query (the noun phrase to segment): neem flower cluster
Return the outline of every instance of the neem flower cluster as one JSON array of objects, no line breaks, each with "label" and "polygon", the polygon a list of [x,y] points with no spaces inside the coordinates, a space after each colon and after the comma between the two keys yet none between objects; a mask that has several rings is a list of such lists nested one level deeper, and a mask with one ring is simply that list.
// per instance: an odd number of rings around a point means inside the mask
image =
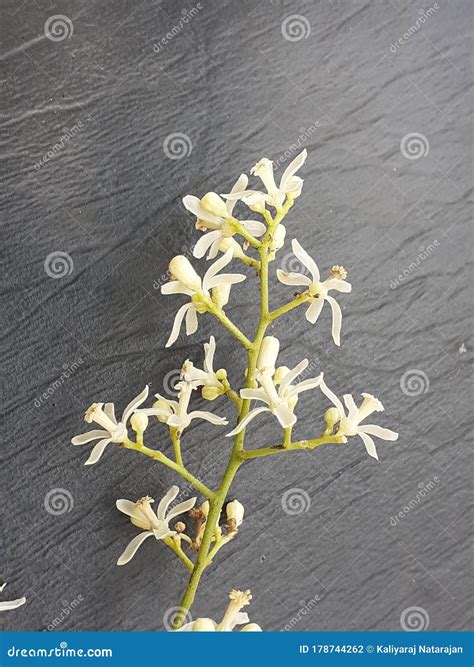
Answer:
[{"label": "neem flower cluster", "polygon": [[[305,305],[305,319],[314,326],[326,301],[332,310],[332,337],[335,345],[340,346],[342,318],[340,305],[332,293],[349,293],[352,289],[343,266],[333,265],[323,281],[315,261],[295,238],[291,243],[293,254],[308,273],[276,271],[277,280],[291,288],[293,299],[274,310],[269,307],[270,266],[285,241],[286,229],[282,222],[301,193],[304,180],[295,174],[305,162],[307,154],[305,149],[288,165],[277,186],[271,160],[263,158],[250,171],[263,184],[263,189],[248,189],[248,177],[242,173],[229,193],[220,195],[210,191],[201,198],[189,195],[183,198],[184,205],[196,218],[196,229],[203,233],[194,248],[194,257],[213,260],[202,279],[186,256],[179,255],[170,260],[169,269],[172,279],[161,288],[164,295],[184,295],[187,301],[178,308],[166,347],[174,345],[183,325],[188,336],[197,332],[200,317],[211,316],[227,329],[244,348],[246,356],[242,370],[243,386],[235,389],[230,386],[226,369],[214,369],[216,342],[212,335],[204,347],[203,368],[197,368],[190,359],[183,362],[176,400],[157,394],[151,407],[143,407],[150,391],[146,388],[130,402],[118,420],[112,403],[95,403],[86,411],[85,422],[97,424],[99,428],[73,438],[73,446],[96,442],[85,465],[96,464],[110,444],[140,453],[160,462],[182,477],[203,499],[199,503],[196,495],[171,506],[180,493],[174,485],[153,508],[154,500],[147,496],[135,502],[124,499],[117,500],[117,507],[140,531],[131,541],[118,559],[118,565],[126,565],[149,536],[165,544],[189,571],[189,579],[174,621],[174,629],[197,631],[231,631],[237,625],[244,625],[242,631],[261,630],[241,609],[251,601],[250,591],[231,591],[229,606],[220,624],[207,617],[186,622],[203,573],[216,559],[220,549],[237,536],[244,518],[244,508],[238,500],[225,504],[233,480],[242,465],[250,460],[297,450],[311,450],[323,444],[346,444],[351,436],[360,436],[370,457],[378,458],[373,438],[396,441],[398,433],[365,421],[372,413],[383,411],[383,404],[376,398],[364,392],[359,407],[351,394],[344,394],[342,402],[327,385],[322,372],[313,378],[298,379],[308,366],[308,359],[303,359],[291,369],[278,363],[280,343],[276,337],[266,335],[269,325],[289,311]],[[205,420],[234,439],[227,466],[218,488],[211,489],[193,475],[184,462],[181,444],[184,433],[193,420]],[[256,271],[260,284],[260,317],[252,340],[225,313],[232,288],[248,278],[242,273],[223,271],[232,263],[240,262]],[[319,436],[294,442],[291,431],[297,420],[297,405],[304,392],[319,390],[332,404],[323,414]],[[245,435],[253,420],[264,415],[278,422],[282,430],[281,443],[251,450],[245,447]],[[172,446],[173,456],[149,447],[143,442],[151,417],[167,428]],[[213,410],[195,410],[190,407],[197,391],[209,404],[219,398],[230,400],[236,407],[236,422],[225,429],[229,421]],[[252,215],[247,219],[239,219],[233,214],[237,203],[246,205]]]}]

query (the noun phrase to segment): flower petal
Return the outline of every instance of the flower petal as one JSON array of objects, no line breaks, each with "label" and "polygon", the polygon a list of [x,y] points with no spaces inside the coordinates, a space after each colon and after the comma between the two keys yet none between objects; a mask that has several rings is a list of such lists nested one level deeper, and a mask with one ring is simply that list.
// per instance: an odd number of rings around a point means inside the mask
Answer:
[{"label": "flower petal", "polygon": [[116,502],[116,506],[118,510],[125,514],[129,516],[133,516],[136,511],[136,503],[126,499],[118,499]]},{"label": "flower petal", "polygon": [[186,287],[180,281],[175,280],[168,282],[161,286],[161,293],[165,295],[176,294],[183,294],[189,296],[193,296],[193,291]]},{"label": "flower petal", "polygon": [[188,310],[193,307],[193,303],[187,303],[180,307],[176,314],[172,330],[165,347],[170,347],[176,340],[178,338],[182,322]]},{"label": "flower petal", "polygon": [[378,460],[378,455],[376,449],[375,444],[371,437],[367,434],[359,430],[358,434],[363,441],[366,448],[368,454],[372,457]]},{"label": "flower petal", "polygon": [[140,405],[147,399],[149,391],[149,387],[147,384],[144,389],[127,405],[123,412],[121,421],[125,426],[129,418],[136,408]]},{"label": "flower petal", "polygon": [[257,400],[265,402],[268,406],[269,402],[269,398],[267,394],[264,389],[253,389],[249,388],[240,390],[240,394],[241,398],[251,400]]},{"label": "flower petal", "polygon": [[170,510],[166,516],[166,520],[167,522],[171,521],[175,517],[185,513],[192,509],[195,505],[197,498],[193,497],[189,499],[178,504]]},{"label": "flower petal", "polygon": [[327,294],[326,299],[330,304],[332,311],[332,335],[334,342],[337,346],[340,346],[340,336],[342,321],[342,312],[340,307],[336,300]]},{"label": "flower petal", "polygon": [[334,278],[329,278],[323,282],[323,285],[329,290],[333,289],[340,292],[346,293],[350,293],[352,289],[352,285],[348,282],[340,279]]},{"label": "flower petal", "polygon": [[[230,195],[243,191],[247,186],[248,182],[248,178],[245,174],[241,174],[231,190]],[[226,203],[226,205],[229,216],[231,216],[237,200],[229,199]]]},{"label": "flower petal", "polygon": [[324,304],[324,299],[320,299],[322,298],[316,300],[310,305],[306,311],[305,316],[307,320],[312,324],[315,324],[318,319]]},{"label": "flower petal", "polygon": [[106,403],[103,409],[106,416],[110,418],[114,423],[118,423],[117,422],[115,415],[115,411],[114,404],[112,403]]},{"label": "flower petal", "polygon": [[176,498],[179,493],[179,488],[177,485],[173,485],[168,491],[165,495],[160,501],[156,511],[157,518],[161,521],[165,520],[166,513],[171,502]]},{"label": "flower petal", "polygon": [[224,425],[228,424],[227,418],[217,416],[210,412],[206,411],[193,411],[188,414],[189,420],[198,419],[202,419],[216,425]]},{"label": "flower petal", "polygon": [[81,435],[75,436],[71,439],[71,443],[75,446],[79,445],[86,444],[92,441],[109,436],[108,432],[104,430],[93,430],[88,432]]},{"label": "flower petal", "polygon": [[193,252],[194,257],[198,258],[202,258],[206,253],[210,247],[216,240],[220,240],[224,236],[220,230],[214,230],[204,234],[198,241],[194,247]]},{"label": "flower petal", "polygon": [[26,599],[25,597],[21,597],[21,598],[13,600],[7,601],[0,601],[0,611],[6,611],[15,609],[25,604],[26,603]]},{"label": "flower petal", "polygon": [[286,192],[286,186],[291,177],[299,170],[304,163],[307,157],[307,152],[305,148],[299,155],[297,155],[284,171],[280,183],[280,189]]},{"label": "flower petal", "polygon": [[246,230],[248,232],[254,236],[259,237],[263,235],[266,231],[266,227],[264,223],[258,221],[252,220],[241,220],[240,223]]},{"label": "flower petal", "polygon": [[354,399],[352,395],[350,394],[347,394],[343,395],[343,400],[348,411],[348,418],[350,419],[356,416],[358,412],[358,409]]},{"label": "flower petal", "polygon": [[295,255],[304,266],[308,269],[312,276],[314,282],[320,282],[320,273],[316,263],[310,256],[302,247],[296,239],[292,239],[292,250]]},{"label": "flower petal", "polygon": [[278,420],[282,428],[287,428],[293,425],[297,420],[296,416],[293,412],[285,402],[281,402],[273,408],[272,412],[274,413]]},{"label": "flower petal", "polygon": [[209,290],[220,285],[224,285],[229,284],[229,285],[236,284],[242,282],[246,279],[246,275],[237,273],[235,274],[219,274],[212,278],[207,281],[205,289]]},{"label": "flower petal", "polygon": [[280,282],[286,285],[293,286],[301,286],[299,285],[309,286],[313,281],[307,276],[303,274],[295,272],[286,272],[278,268],[277,272],[277,277]]},{"label": "flower petal", "polygon": [[186,334],[189,336],[193,334],[197,331],[198,327],[198,323],[197,312],[194,306],[191,304],[192,308],[189,308],[186,314]]},{"label": "flower petal", "polygon": [[329,399],[338,410],[340,414],[341,418],[345,418],[345,411],[342,403],[338,397],[328,387],[322,378],[320,385],[319,385],[321,390]]},{"label": "flower petal", "polygon": [[89,457],[84,465],[92,465],[98,462],[102,455],[107,445],[111,442],[110,438],[99,441],[94,447]]},{"label": "flower petal", "polygon": [[292,396],[300,394],[302,392],[310,390],[320,386],[322,378],[322,374],[318,375],[320,376],[314,378],[310,378],[299,383],[293,386],[290,390],[289,394]]},{"label": "flower petal", "polygon": [[145,540],[149,537],[153,535],[153,531],[146,531],[141,533],[131,540],[124,551],[119,558],[116,564],[120,566],[127,564],[133,557],[138,549]]},{"label": "flower petal", "polygon": [[223,255],[212,264],[210,266],[206,272],[203,279],[203,287],[205,290],[209,290],[208,283],[217,273],[231,262],[233,256],[233,252],[230,247]]},{"label": "flower petal", "polygon": [[392,441],[396,441],[400,435],[398,433],[386,428],[381,427],[377,425],[370,425],[365,425],[359,426],[358,431],[380,438],[384,440]]},{"label": "flower petal", "polygon": [[293,381],[298,375],[302,373],[302,371],[306,369],[309,363],[307,359],[303,359],[300,363],[287,373],[283,378],[280,384],[280,390],[282,394],[286,389]]},{"label": "flower petal", "polygon": [[200,200],[197,196],[187,195],[182,199],[185,208],[195,215],[199,219],[200,219],[216,224],[222,224],[222,218],[212,215],[201,206]]},{"label": "flower petal", "polygon": [[215,337],[211,335],[208,343],[205,343],[204,346],[205,356],[203,364],[204,370],[209,374],[213,374],[213,364],[216,347]]},{"label": "flower petal", "polygon": [[225,437],[230,437],[239,433],[248,425],[250,421],[254,419],[257,415],[264,412],[268,412],[271,410],[267,407],[259,407],[250,411],[246,417],[230,432]]}]

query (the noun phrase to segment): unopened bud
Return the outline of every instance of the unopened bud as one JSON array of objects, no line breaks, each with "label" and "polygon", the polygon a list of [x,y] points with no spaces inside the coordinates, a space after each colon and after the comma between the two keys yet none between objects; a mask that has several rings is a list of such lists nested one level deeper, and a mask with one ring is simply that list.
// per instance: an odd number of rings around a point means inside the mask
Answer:
[{"label": "unopened bud", "polygon": [[219,217],[229,217],[226,205],[224,201],[217,193],[213,192],[209,192],[201,198],[200,203],[205,210],[212,215]]},{"label": "unopened bud", "polygon": [[185,286],[194,291],[199,291],[201,288],[201,280],[200,278],[187,258],[183,255],[177,255],[169,262],[169,271],[174,278],[184,284]]},{"label": "unopened bud", "polygon": [[325,412],[324,417],[327,427],[328,432],[333,429],[336,423],[340,421],[341,417],[339,411],[336,407],[331,407]]},{"label": "unopened bud", "polygon": [[244,515],[244,507],[238,500],[234,500],[227,504],[226,508],[226,512],[228,521],[235,521],[235,528],[239,527],[242,523]]},{"label": "unopened bud", "polygon": [[257,367],[260,372],[267,370],[271,370],[272,376],[275,371],[275,364],[278,356],[280,344],[278,338],[271,336],[265,336],[263,339],[257,361]]},{"label": "unopened bud", "polygon": [[167,414],[163,415],[157,415],[156,417],[158,421],[162,423],[166,423],[169,417],[172,413],[172,409],[170,407],[169,402],[164,399],[159,399],[153,403],[152,407],[158,410],[161,410]]},{"label": "unopened bud", "polygon": [[209,618],[197,618],[193,625],[192,631],[197,632],[202,632],[215,631],[215,624],[213,620]]},{"label": "unopened bud", "polygon": [[206,400],[212,401],[214,400],[223,393],[223,389],[216,386],[212,386],[206,387],[205,385],[202,389],[201,393],[202,397]]},{"label": "unopened bud", "polygon": [[137,433],[143,433],[146,428],[147,428],[148,424],[148,416],[142,413],[135,412],[131,417],[130,422],[132,429]]}]

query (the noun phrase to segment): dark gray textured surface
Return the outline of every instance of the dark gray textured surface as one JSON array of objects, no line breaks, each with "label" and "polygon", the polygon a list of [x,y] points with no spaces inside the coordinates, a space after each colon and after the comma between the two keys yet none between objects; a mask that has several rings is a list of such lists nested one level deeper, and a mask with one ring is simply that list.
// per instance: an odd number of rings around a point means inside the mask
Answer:
[{"label": "dark gray textured surface", "polygon": [[[114,562],[136,530],[113,508],[116,497],[158,496],[177,480],[172,473],[131,453],[109,449],[98,466],[84,467],[87,450],[69,446],[70,437],[85,430],[80,414],[94,400],[112,400],[120,408],[149,381],[154,391],[162,391],[162,378],[189,356],[200,361],[202,344],[219,326],[204,317],[194,338],[181,337],[170,351],[163,349],[178,302],[157,290],[170,257],[197,241],[192,219],[181,206],[181,195],[228,190],[235,177],[265,155],[276,160],[296,142],[308,149],[304,191],[288,219],[289,239],[296,236],[325,270],[336,262],[347,266],[354,293],[340,297],[344,314],[342,348],[332,345],[328,307],[314,328],[296,311],[273,329],[282,339],[282,360],[290,366],[306,355],[338,393],[370,391],[382,399],[387,409],[377,423],[401,431],[398,443],[378,443],[380,463],[370,459],[357,438],[349,446],[259,460],[241,470],[233,489],[248,511],[240,536],[222,552],[217,566],[206,573],[193,613],[220,617],[230,587],[252,588],[251,618],[267,629],[399,629],[402,611],[416,605],[428,613],[431,629],[467,629],[471,621],[470,524],[471,472],[468,458],[472,399],[468,371],[472,348],[469,332],[471,161],[469,118],[471,8],[468,0],[445,2],[397,49],[391,46],[417,21],[419,7],[409,2],[207,2],[157,54],[152,47],[180,22],[181,7],[172,2],[16,2],[3,1],[2,231],[5,262],[2,283],[4,333],[1,471],[2,517],[0,575],[8,583],[4,597],[28,596],[27,606],[0,616],[3,629],[42,629],[51,625],[65,604],[81,601],[60,625],[60,629],[147,630],[162,628],[162,613],[178,603],[184,584],[183,569],[161,545],[147,542],[128,566],[118,569]],[[218,429],[200,423],[189,430],[184,449],[192,471],[215,485],[231,446]],[[297,435],[312,436],[326,403],[317,391],[300,400]],[[228,314],[250,333],[255,311],[251,282],[234,291]],[[54,280],[43,270],[46,257],[56,251],[68,252],[74,263],[72,274]],[[312,501],[307,512],[290,517],[281,510],[282,492],[302,488]],[[68,16],[75,31],[58,43],[44,37],[43,24],[54,13]],[[401,139],[414,131],[425,135],[430,147],[427,155],[410,161],[400,153]],[[186,133],[192,144],[191,154],[174,161],[165,155],[162,143],[174,132]],[[58,487],[73,497],[72,510],[55,517],[44,510],[45,494]],[[291,14],[303,15],[311,28],[306,38],[291,42],[282,36],[281,23]],[[217,354],[236,382],[242,365],[237,346],[226,335]],[[427,375],[428,391],[411,396],[401,390],[402,374],[415,369]],[[258,420],[249,432],[252,445],[270,443],[275,431]],[[81,128],[48,163],[39,163],[66,130]],[[394,526],[391,519],[427,485],[433,488]],[[274,284],[274,304],[282,303],[289,291]],[[433,247],[428,258],[409,270],[422,249]],[[80,365],[65,382],[56,382],[71,364]],[[391,282],[407,268],[407,278],[394,288]]]}]

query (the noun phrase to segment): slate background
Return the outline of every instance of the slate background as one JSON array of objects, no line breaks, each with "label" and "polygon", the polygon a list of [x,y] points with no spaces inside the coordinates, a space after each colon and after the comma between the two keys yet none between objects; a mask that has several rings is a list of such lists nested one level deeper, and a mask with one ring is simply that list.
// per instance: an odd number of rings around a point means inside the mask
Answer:
[{"label": "slate background", "polygon": [[[328,306],[314,328],[296,311],[273,329],[282,339],[282,362],[292,365],[305,356],[338,393],[368,391],[382,398],[387,410],[377,421],[402,433],[397,443],[378,443],[380,463],[370,459],[357,438],[349,446],[263,460],[243,468],[233,488],[248,512],[239,538],[222,551],[218,566],[206,575],[192,613],[221,618],[230,587],[251,587],[254,597],[249,615],[267,629],[398,630],[404,609],[422,607],[432,629],[466,629],[471,625],[472,594],[469,549],[472,472],[468,460],[472,398],[467,369],[473,351],[469,331],[471,237],[468,225],[471,204],[470,81],[470,2],[447,0],[397,49],[393,44],[416,22],[420,7],[405,0],[385,2],[208,2],[180,6],[172,2],[21,2],[2,2],[2,244],[4,260],[1,295],[4,326],[3,384],[1,577],[9,583],[2,597],[28,596],[27,605],[0,618],[2,629],[44,630],[76,599],[76,608],[57,627],[72,630],[162,630],[164,611],[177,604],[184,584],[182,567],[159,545],[147,542],[128,566],[118,569],[113,563],[136,531],[114,508],[115,498],[162,494],[177,479],[172,473],[129,452],[108,450],[98,466],[83,467],[88,449],[69,446],[71,436],[84,430],[81,414],[93,400],[113,400],[120,409],[149,382],[159,392],[186,357],[202,360],[202,345],[219,327],[203,316],[198,333],[164,350],[178,302],[158,292],[169,259],[198,240],[191,218],[180,203],[183,194],[226,190],[263,155],[287,164],[297,145],[308,148],[304,191],[288,220],[288,240],[296,236],[325,270],[336,262],[348,267],[353,293],[339,297],[344,312],[342,348],[332,345]],[[212,485],[218,480],[230,448],[218,427],[198,424],[189,429],[184,451],[190,468]],[[228,314],[249,333],[256,313],[254,283],[234,291]],[[326,403],[316,391],[299,402],[297,436],[313,436]],[[219,343],[218,359],[237,383],[242,362],[237,346],[226,335]],[[71,19],[74,32],[60,42],[45,38],[43,25],[57,13]],[[306,512],[290,517],[281,508],[282,493],[301,488],[311,500]],[[429,153],[411,160],[401,154],[400,141],[415,131],[429,141]],[[59,250],[72,258],[69,275],[52,279],[45,271],[45,258]],[[45,494],[59,487],[71,495],[67,512],[54,516],[44,509]],[[257,420],[250,431],[249,445],[271,443],[276,429]],[[188,135],[186,154],[171,160],[163,151],[174,132]],[[153,48],[193,6],[199,11],[156,53]],[[432,490],[398,523],[390,520],[431,481]],[[67,130],[76,126],[75,136],[46,164],[40,161]],[[393,281],[430,245],[433,252],[397,286]],[[296,13],[303,32],[282,36],[282,22]],[[283,303],[289,290],[274,283],[273,304]],[[290,262],[288,243],[273,268]],[[71,377],[62,382],[61,373],[75,364]],[[400,384],[406,371],[416,380]]]}]

